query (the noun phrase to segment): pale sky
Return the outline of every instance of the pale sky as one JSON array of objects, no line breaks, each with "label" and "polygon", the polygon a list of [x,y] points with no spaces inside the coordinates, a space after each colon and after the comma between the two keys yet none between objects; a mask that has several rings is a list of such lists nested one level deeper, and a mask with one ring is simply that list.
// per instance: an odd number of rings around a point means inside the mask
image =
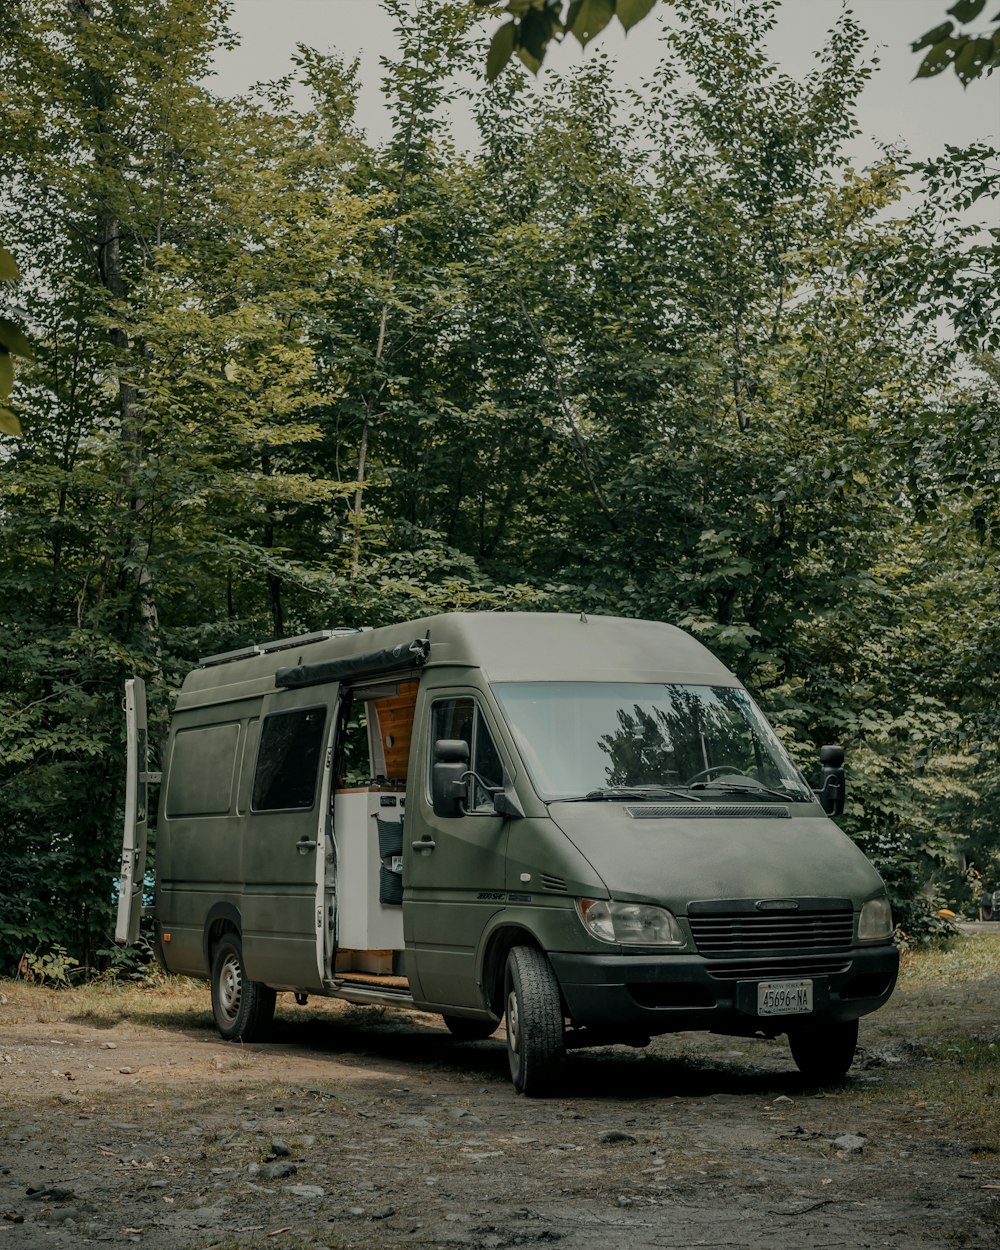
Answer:
[{"label": "pale sky", "polygon": [[[1000,72],[963,88],[951,70],[932,80],[912,81],[919,61],[908,44],[942,21],[952,0],[854,0],[849,6],[869,33],[881,63],[861,100],[860,127],[870,141],[857,144],[856,159],[863,161],[875,156],[874,140],[886,143],[902,141],[919,157],[938,153],[945,143],[963,145],[981,139],[1000,147]],[[220,58],[213,88],[227,95],[243,91],[254,81],[277,78],[291,70],[290,56],[300,41],[322,51],[335,50],[348,57],[360,56],[362,89],[359,119],[375,141],[387,135],[386,117],[379,98],[379,54],[393,54],[392,22],[376,0],[234,0],[234,26],[243,41],[239,49]],[[813,67],[812,54],[824,43],[824,33],[844,7],[842,0],[784,0],[772,45],[773,56],[788,73],[801,74]],[[593,43],[617,58],[622,80],[638,85],[658,60],[657,21],[652,15],[625,37],[615,22]],[[539,77],[543,80],[547,67],[566,68],[588,56],[572,39],[551,51]],[[452,120],[459,143],[474,143],[474,128],[456,103]],[[498,19],[486,18],[483,28],[493,30]],[[665,17],[669,18],[670,5],[660,4]]]}]

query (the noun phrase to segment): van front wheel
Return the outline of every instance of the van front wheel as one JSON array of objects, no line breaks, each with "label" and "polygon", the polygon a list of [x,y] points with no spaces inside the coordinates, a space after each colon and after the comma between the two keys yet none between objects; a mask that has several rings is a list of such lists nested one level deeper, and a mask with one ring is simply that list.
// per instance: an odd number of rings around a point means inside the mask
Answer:
[{"label": "van front wheel", "polygon": [[818,1084],[835,1084],[843,1081],[854,1059],[858,1036],[858,1020],[840,1022],[825,1020],[812,1021],[789,1029],[788,1038],[792,1056],[800,1072],[805,1078]]},{"label": "van front wheel", "polygon": [[274,1015],[276,995],[274,990],[247,977],[240,938],[232,933],[225,933],[215,948],[212,966],[211,983],[213,1015],[219,1032],[226,1041],[258,1041],[268,1030]]},{"label": "van front wheel", "polygon": [[544,1095],[551,1092],[565,1055],[564,1019],[558,983],[549,961],[535,947],[517,946],[510,951],[505,970],[505,988],[507,1049],[512,1081],[517,1092],[530,1096]]}]

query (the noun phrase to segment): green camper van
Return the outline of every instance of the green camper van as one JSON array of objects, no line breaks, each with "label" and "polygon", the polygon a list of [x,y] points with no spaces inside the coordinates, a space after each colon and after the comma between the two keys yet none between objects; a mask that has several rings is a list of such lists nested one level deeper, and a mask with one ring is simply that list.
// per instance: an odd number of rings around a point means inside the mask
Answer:
[{"label": "green camper van", "polygon": [[528,1096],[549,1091],[568,1048],[646,1042],[654,1035],[681,1030],[787,1038],[798,1069],[816,1082],[843,1078],[853,1059],[859,1018],[884,1004],[894,988],[898,964],[887,892],[875,869],[829,817],[843,808],[843,751],[823,747],[821,788],[811,790],[738,679],[695,639],[668,624],[579,614],[455,613],[372,630],[332,630],[206,658],[185,680],[172,716],[161,774],[148,772],[144,690],[138,678],[128,683],[129,770],[116,940],[136,941],[144,886],[148,787],[159,781],[153,914],[157,952],[166,970],[209,979],[215,1020],[223,1038],[248,1041],[265,1035],[279,992],[436,1011],[458,1039],[486,1039],[503,1021],[513,1084]]}]

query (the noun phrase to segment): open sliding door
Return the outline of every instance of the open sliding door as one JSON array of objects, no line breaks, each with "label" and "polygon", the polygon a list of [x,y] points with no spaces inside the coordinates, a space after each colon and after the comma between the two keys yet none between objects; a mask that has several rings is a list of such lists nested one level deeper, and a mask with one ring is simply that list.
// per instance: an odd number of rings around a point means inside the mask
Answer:
[{"label": "open sliding door", "polygon": [[340,705],[338,682],[295,690],[280,690],[264,698],[249,813],[245,825],[243,853],[242,941],[247,971],[251,979],[284,989],[320,990],[324,982],[326,911],[324,896],[332,751]]}]

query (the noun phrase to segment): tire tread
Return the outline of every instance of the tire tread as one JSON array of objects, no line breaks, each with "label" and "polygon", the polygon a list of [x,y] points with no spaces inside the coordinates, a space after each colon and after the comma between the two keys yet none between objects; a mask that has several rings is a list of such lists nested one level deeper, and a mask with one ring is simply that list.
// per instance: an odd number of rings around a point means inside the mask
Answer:
[{"label": "tire tread", "polygon": [[562,1066],[565,1055],[564,1017],[559,986],[551,965],[542,952],[531,946],[516,946],[508,956],[507,987],[514,986],[519,995],[520,1049],[517,1057],[508,1049],[515,1088],[528,1096],[542,1095],[551,1091]]}]

